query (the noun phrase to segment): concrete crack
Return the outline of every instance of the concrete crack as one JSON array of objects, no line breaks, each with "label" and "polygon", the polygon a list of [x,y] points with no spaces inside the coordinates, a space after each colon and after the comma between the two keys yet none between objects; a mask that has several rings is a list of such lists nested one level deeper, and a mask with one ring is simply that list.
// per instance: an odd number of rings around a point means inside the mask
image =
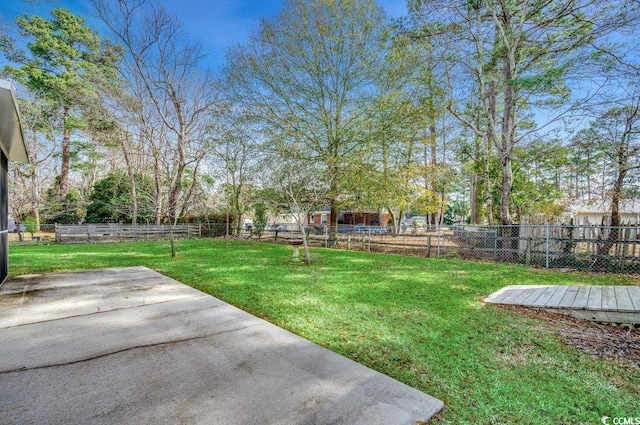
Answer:
[{"label": "concrete crack", "polygon": [[[131,309],[133,308],[146,307],[180,301],[181,301],[203,297],[207,295],[198,294],[198,295],[181,298],[178,298],[164,301],[160,301],[151,303],[139,304],[105,310],[100,310],[83,314],[71,315],[57,318],[38,321],[19,324],[0,328],[1,329],[9,329],[18,327],[58,321],[73,318],[89,316],[97,314],[107,313]],[[210,306],[199,310],[189,310],[192,311],[200,311],[212,308],[217,308],[225,305]]]},{"label": "concrete crack", "polygon": [[0,295],[1,296],[29,295],[35,293],[51,291],[56,291],[62,289],[83,289],[110,285],[119,284],[124,284],[132,286],[134,285],[136,281],[145,281],[149,279],[149,276],[143,276],[137,277],[128,278],[125,283],[121,278],[114,278],[111,280],[107,280],[97,283],[88,284],[84,283],[66,285],[62,287],[52,287],[45,284],[33,288],[29,288],[29,284],[20,282],[24,285],[21,289],[8,289],[8,284],[3,285],[3,291]]},{"label": "concrete crack", "polygon": [[264,323],[257,323],[257,324],[240,327],[210,334],[192,337],[183,339],[146,344],[129,347],[107,353],[100,354],[87,358],[70,361],[69,362],[29,367],[22,367],[0,371],[0,374],[6,374],[18,372],[23,372],[35,370],[52,368],[72,365],[91,361],[113,355],[135,350],[176,344],[202,339],[234,332],[259,326],[264,326]]}]

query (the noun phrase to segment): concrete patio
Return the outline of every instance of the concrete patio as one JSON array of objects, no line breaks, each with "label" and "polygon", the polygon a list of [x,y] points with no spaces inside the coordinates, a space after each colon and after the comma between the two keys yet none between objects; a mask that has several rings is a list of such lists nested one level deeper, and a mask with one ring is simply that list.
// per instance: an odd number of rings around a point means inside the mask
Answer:
[{"label": "concrete patio", "polygon": [[345,358],[212,297],[144,267],[132,267],[25,277],[8,280],[0,289],[0,424],[261,424],[414,424],[428,419],[444,407],[441,401]]}]

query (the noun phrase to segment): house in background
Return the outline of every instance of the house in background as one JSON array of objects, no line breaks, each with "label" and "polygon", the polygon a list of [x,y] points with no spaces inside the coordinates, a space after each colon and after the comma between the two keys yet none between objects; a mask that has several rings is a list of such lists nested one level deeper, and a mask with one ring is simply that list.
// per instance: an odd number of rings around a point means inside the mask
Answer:
[{"label": "house in background", "polygon": [[[330,223],[331,217],[330,209],[327,207],[324,209],[315,211],[307,217],[301,216],[295,217],[293,213],[285,213],[269,217],[267,227],[271,228],[277,225],[278,230],[289,231],[300,231],[300,222],[303,227],[310,226],[319,229],[324,229]],[[373,210],[365,210],[361,211],[343,211],[338,214],[338,226],[345,226],[364,225],[367,226],[386,226],[390,218],[389,213],[379,213]]]},{"label": "house in background", "polygon": [[[386,212],[382,213],[372,210],[364,210],[362,211],[341,211],[338,215],[338,225],[356,225],[361,224],[367,226],[386,226],[391,216]],[[311,216],[309,222],[316,225],[327,225],[331,219],[331,214],[328,208],[327,209],[314,212]]]},{"label": "house in background", "polygon": [[301,231],[301,224],[303,228],[307,223],[308,225],[308,220],[305,214],[284,213],[277,215],[268,217],[268,221],[267,228],[270,229],[277,225],[278,230],[287,231]]},{"label": "house in background", "polygon": [[28,162],[28,156],[25,146],[20,117],[15,95],[15,89],[12,83],[6,80],[0,79],[0,146],[1,150],[0,159],[0,284],[4,282],[8,274],[8,188],[9,184],[8,177],[8,161],[24,162]]},{"label": "house in background", "polygon": [[[568,222],[572,219],[574,225],[600,225],[604,223],[606,225],[610,224],[611,211],[609,202],[601,201],[586,203],[577,203],[566,208],[563,218],[563,222]],[[640,200],[627,199],[621,200],[619,209],[620,215],[620,223],[623,225],[636,224],[640,224]]]}]

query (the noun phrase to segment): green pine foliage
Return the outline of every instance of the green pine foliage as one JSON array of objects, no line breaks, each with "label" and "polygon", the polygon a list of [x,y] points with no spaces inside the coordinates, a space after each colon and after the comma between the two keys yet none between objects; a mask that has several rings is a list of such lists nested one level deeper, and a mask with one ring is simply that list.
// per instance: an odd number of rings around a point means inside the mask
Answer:
[{"label": "green pine foliage", "polygon": [[[92,192],[89,198],[90,203],[87,207],[86,218],[86,223],[105,223],[109,222],[128,223],[132,222],[132,209],[133,201],[131,195],[131,184],[128,175],[123,171],[119,171],[110,174],[95,184]],[[153,220],[153,207],[150,196],[144,196],[145,192],[150,194],[152,182],[138,173],[135,177],[137,190],[139,195],[138,218],[138,223],[147,223]]]}]

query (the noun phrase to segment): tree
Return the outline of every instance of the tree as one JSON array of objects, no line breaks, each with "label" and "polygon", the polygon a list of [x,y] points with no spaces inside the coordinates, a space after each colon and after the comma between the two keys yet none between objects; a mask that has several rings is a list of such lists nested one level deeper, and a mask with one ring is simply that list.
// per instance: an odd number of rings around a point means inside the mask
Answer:
[{"label": "tree", "polygon": [[621,224],[619,211],[621,202],[625,197],[625,189],[631,177],[638,178],[638,170],[640,170],[640,96],[636,95],[631,105],[611,108],[591,123],[590,127],[581,131],[576,138],[580,142],[587,136],[596,145],[609,165],[607,174],[603,176],[607,190],[604,194],[610,203],[610,230],[608,236],[598,247],[598,258],[594,266],[598,270],[606,269],[606,257],[619,237]]},{"label": "tree", "polygon": [[291,150],[287,145],[279,145],[273,152],[275,159],[268,164],[265,170],[268,174],[270,185],[263,193],[264,202],[271,206],[274,211],[285,211],[291,214],[301,232],[305,258],[305,264],[311,265],[311,259],[305,226],[307,217],[320,206],[326,203],[328,196],[328,176],[323,176],[319,167],[309,167],[308,159],[301,155],[301,150]]},{"label": "tree", "polygon": [[71,139],[72,131],[80,126],[78,108],[99,97],[97,87],[116,77],[116,64],[119,58],[118,48],[104,40],[95,32],[85,25],[84,19],[74,15],[66,9],[53,9],[51,21],[38,16],[17,17],[16,21],[22,35],[34,39],[28,45],[29,55],[7,46],[9,51],[4,51],[9,59],[20,63],[19,67],[9,65],[4,67],[5,72],[27,87],[31,91],[45,98],[59,109],[61,117],[60,130],[62,134],[59,192],[60,199],[65,199],[69,191],[69,175],[71,159]]},{"label": "tree", "polygon": [[562,194],[560,193],[559,170],[563,165],[565,159],[564,150],[557,140],[546,142],[536,140],[528,146],[520,146],[514,153],[513,165],[514,169],[514,179],[510,207],[518,221],[523,222],[522,217],[537,214],[544,214],[546,219],[559,216],[563,210],[563,205],[561,204]]},{"label": "tree", "polygon": [[85,219],[87,223],[122,222],[128,215],[127,213],[130,208],[131,200],[129,197],[129,189],[127,182],[122,173],[111,174],[96,183],[89,198],[90,203],[87,207],[87,214]]},{"label": "tree", "polygon": [[[146,202],[136,203],[137,208],[134,210],[133,205],[134,205],[130,183],[127,174],[123,169],[109,174],[104,178],[96,183],[89,198],[90,203],[87,207],[86,218],[86,222],[91,223],[118,222],[132,222],[132,213],[139,214],[139,219],[148,222],[152,220],[153,208],[148,196]],[[152,185],[150,180],[145,178],[138,173],[135,177],[139,193],[149,193]]]},{"label": "tree", "polygon": [[[448,74],[457,77],[449,83],[453,89],[448,110],[480,138],[485,138],[494,147],[500,162],[500,223],[507,225],[512,223],[510,201],[513,185],[513,157],[516,146],[528,137],[543,128],[548,122],[535,124],[527,114],[535,110],[550,108],[557,112],[561,106],[570,105],[571,82],[585,67],[586,61],[596,40],[631,21],[637,16],[638,7],[623,1],[606,4],[588,0],[567,0],[548,2],[471,1],[411,0],[408,6],[422,32],[423,39],[439,49],[441,57],[448,65]],[[464,113],[469,104],[481,112],[474,117]]]},{"label": "tree", "polygon": [[595,141],[595,137],[592,136],[593,130],[583,129],[572,137],[569,147],[568,158],[569,166],[565,178],[566,179],[565,186],[566,196],[570,199],[589,203],[597,198],[597,191],[598,181],[597,176],[603,163],[603,153]]},{"label": "tree", "polygon": [[253,205],[254,215],[253,228],[258,237],[261,237],[268,223],[266,203],[262,202],[258,202]]},{"label": "tree", "polygon": [[438,175],[441,170],[440,164],[436,164],[436,121],[440,113],[437,107],[440,92],[434,79],[431,63],[423,61],[423,46],[411,44],[411,39],[403,35],[397,35],[389,46],[383,46],[385,57],[375,84],[375,98],[371,100],[368,134],[369,142],[365,153],[352,159],[344,185],[347,209],[369,209],[386,210],[390,215],[395,231],[399,233],[401,220],[416,194],[417,184],[421,184],[423,188],[435,190]]},{"label": "tree", "polygon": [[59,176],[57,176],[54,182],[47,190],[45,195],[46,215],[46,219],[52,222],[63,224],[69,224],[76,225],[81,223],[84,219],[86,215],[86,202],[82,193],[73,188],[69,190],[65,198],[60,198],[59,193]]},{"label": "tree", "polygon": [[[146,170],[146,162],[141,147],[142,143],[131,134],[141,127],[136,125],[137,109],[131,105],[133,103],[131,97],[118,87],[104,94],[109,99],[106,103],[114,106],[96,105],[87,111],[88,132],[94,145],[103,145],[108,152],[112,165],[110,174],[117,173],[121,170],[123,160],[129,183],[125,185],[130,194],[130,213],[126,216],[134,227],[138,222],[138,212],[144,202],[146,208],[149,204],[148,197],[149,191],[143,192],[149,188],[138,188],[138,183],[142,180],[147,180],[143,174]],[[95,161],[101,159],[101,154],[95,151],[94,155],[88,159]],[[95,178],[90,178],[90,187],[95,188]],[[145,221],[149,222],[148,211],[144,211]],[[86,167],[95,174],[96,167]]]},{"label": "tree", "polygon": [[41,213],[43,206],[42,193],[48,179],[52,174],[48,168],[52,156],[57,148],[55,141],[56,122],[55,109],[51,104],[44,99],[33,96],[29,99],[19,98],[18,100],[26,146],[29,157],[29,163],[23,164],[13,164],[14,177],[10,181],[10,199],[14,217],[20,217],[28,215],[33,217],[35,231],[40,231]]},{"label": "tree", "polygon": [[230,107],[220,118],[216,131],[221,140],[213,149],[211,168],[220,170],[219,179],[225,181],[224,189],[231,220],[235,225],[235,233],[240,234],[243,215],[250,209],[254,199],[254,193],[257,186],[258,168],[261,160],[269,160],[261,150],[260,139],[260,134],[251,116],[247,111],[239,110]]},{"label": "tree", "polygon": [[[123,76],[130,84],[130,93],[136,101],[142,137],[149,142],[153,163],[156,199],[157,220],[161,214],[173,227],[179,218],[187,215],[196,198],[200,184],[201,162],[212,146],[213,139],[209,133],[211,119],[219,102],[218,84],[211,73],[202,63],[203,55],[200,46],[188,42],[177,19],[161,7],[156,7],[143,0],[126,0],[115,3],[107,0],[94,0],[93,4],[97,14],[125,50]],[[166,200],[161,202],[164,182],[166,182]],[[175,246],[171,237],[171,255],[175,257]]]},{"label": "tree", "polygon": [[265,127],[265,136],[270,143],[287,143],[290,150],[301,150],[309,167],[321,166],[320,174],[327,176],[328,203],[331,209],[330,236],[335,236],[342,188],[352,159],[361,155],[368,141],[369,107],[377,76],[384,61],[385,19],[383,12],[372,0],[356,1],[310,0],[296,1],[288,0],[279,14],[273,19],[262,23],[247,45],[239,47],[230,53],[226,71],[233,98],[253,113]]}]

